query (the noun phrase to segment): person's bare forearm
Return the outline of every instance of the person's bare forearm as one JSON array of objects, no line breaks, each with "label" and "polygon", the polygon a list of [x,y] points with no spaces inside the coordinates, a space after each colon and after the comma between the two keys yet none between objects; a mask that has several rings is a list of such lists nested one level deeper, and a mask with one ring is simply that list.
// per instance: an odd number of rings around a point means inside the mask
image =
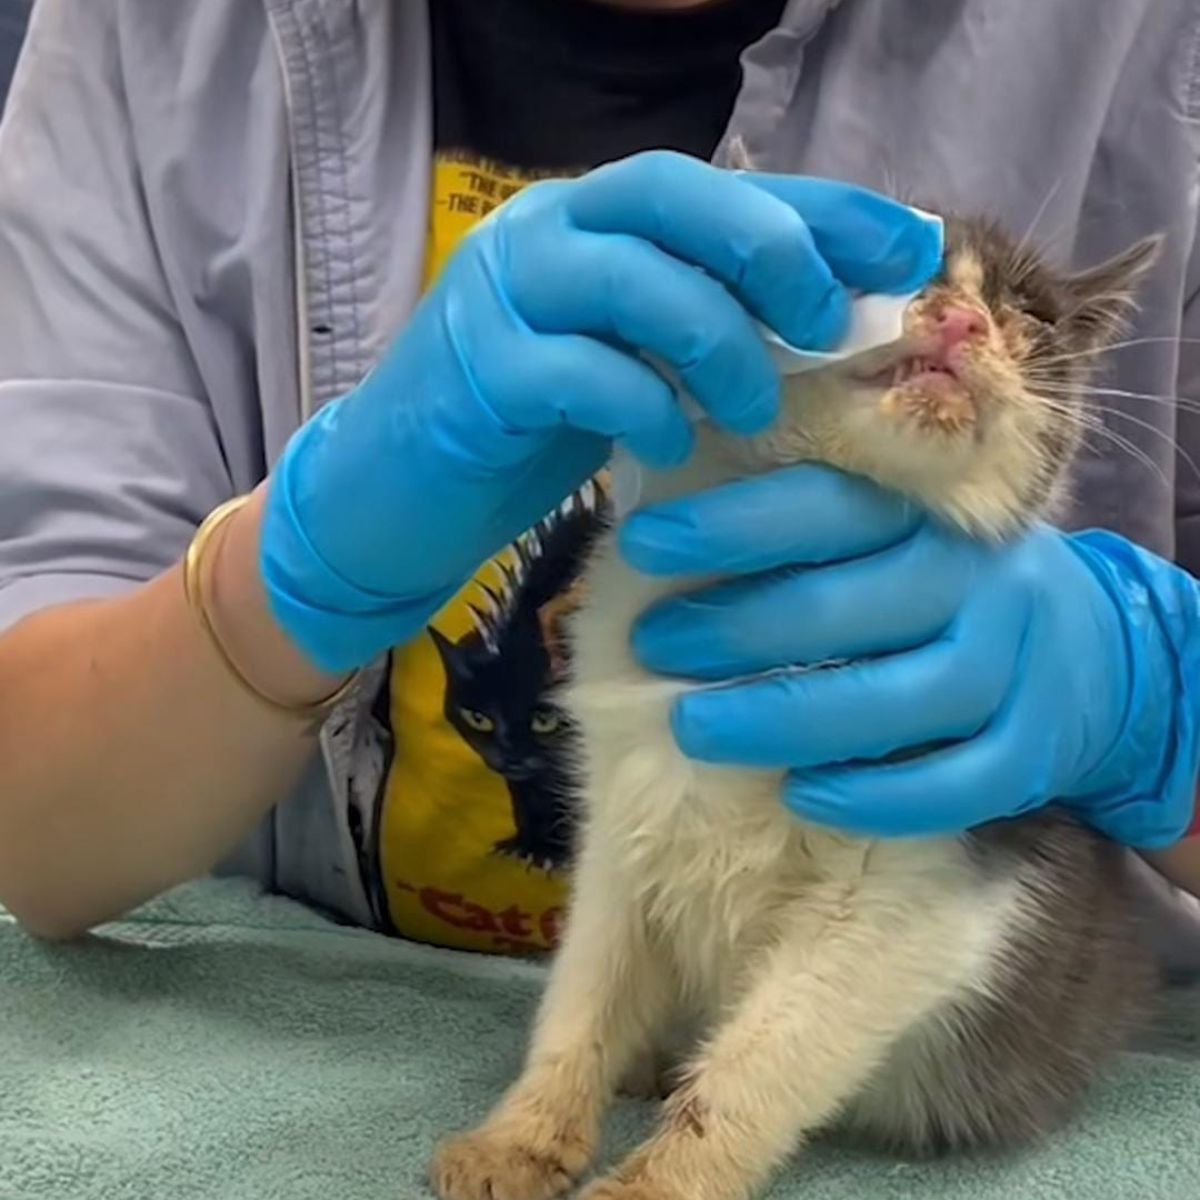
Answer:
[{"label": "person's bare forearm", "polygon": [[[209,870],[292,786],[315,746],[303,723],[270,710],[242,691],[228,674],[186,604],[179,567],[124,597],[59,607],[31,617],[0,637],[0,901],[32,930],[45,936],[68,937],[128,909],[157,892]],[[231,521],[212,557],[211,592],[226,639],[252,677],[284,700],[309,701],[329,691],[332,684],[305,663],[277,630],[266,609],[256,566],[258,499]]]}]

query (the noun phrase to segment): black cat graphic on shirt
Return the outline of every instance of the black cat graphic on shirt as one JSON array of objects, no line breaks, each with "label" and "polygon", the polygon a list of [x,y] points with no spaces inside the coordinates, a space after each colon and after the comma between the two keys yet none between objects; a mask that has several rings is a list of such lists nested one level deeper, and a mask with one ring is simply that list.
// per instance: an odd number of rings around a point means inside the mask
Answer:
[{"label": "black cat graphic on shirt", "polygon": [[472,606],[476,627],[455,643],[432,627],[429,631],[446,672],[445,718],[483,762],[505,780],[511,800],[514,833],[496,844],[493,850],[552,872],[569,864],[575,824],[574,783],[571,770],[573,731],[561,709],[552,701],[552,687],[561,678],[564,661],[551,613],[576,584],[588,550],[604,523],[602,496],[594,485],[590,485],[515,545],[517,565],[503,568],[503,588],[483,587],[486,606]]}]

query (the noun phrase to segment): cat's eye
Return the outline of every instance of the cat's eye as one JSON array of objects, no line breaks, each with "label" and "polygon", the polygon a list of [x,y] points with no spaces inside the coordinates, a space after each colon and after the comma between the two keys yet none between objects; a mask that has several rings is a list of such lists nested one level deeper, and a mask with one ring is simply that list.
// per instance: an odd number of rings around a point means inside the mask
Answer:
[{"label": "cat's eye", "polygon": [[548,710],[543,710],[535,712],[531,720],[531,729],[534,734],[542,736],[555,732],[558,728],[560,722],[557,714]]},{"label": "cat's eye", "polygon": [[471,729],[477,732],[492,732],[495,728],[495,724],[492,718],[479,711],[465,708],[461,708],[459,712],[464,723]]},{"label": "cat's eye", "polygon": [[1053,326],[1058,322],[1059,315],[1055,306],[1052,302],[1042,297],[1034,298],[1027,295],[1021,295],[1016,298],[1016,308],[1019,313],[1026,318],[1044,326]]}]

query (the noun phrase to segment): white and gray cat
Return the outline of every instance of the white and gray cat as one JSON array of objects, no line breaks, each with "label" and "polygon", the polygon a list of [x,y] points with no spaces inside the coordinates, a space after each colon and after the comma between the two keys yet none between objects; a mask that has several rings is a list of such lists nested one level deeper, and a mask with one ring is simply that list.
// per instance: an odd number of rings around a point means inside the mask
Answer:
[{"label": "white and gray cat", "polygon": [[[477,1131],[448,1141],[434,1159],[431,1178],[443,1200],[544,1200],[572,1187],[593,1160],[603,1110],[628,1070],[686,1020],[700,1030],[652,1138],[586,1193],[590,1200],[740,1200],[814,1133],[835,1124],[907,1153],[1021,1143],[1064,1121],[1100,1063],[1126,1036],[1146,1006],[1154,984],[1124,891],[1124,853],[1057,810],[979,828],[962,837],[869,842],[803,823],[782,808],[778,774],[707,768],[683,758],[671,735],[667,713],[682,685],[648,675],[630,655],[629,627],[668,587],[625,566],[610,536],[589,567],[586,604],[576,618],[574,676],[567,698],[581,731],[585,813],[566,938],[552,970],[524,1072]],[[681,470],[647,477],[643,500],[653,502],[800,461],[823,461],[903,491],[949,522],[981,537],[1006,538],[1053,512],[1084,428],[1088,371],[1131,308],[1136,282],[1157,251],[1152,239],[1088,273],[1064,275],[986,222],[949,220],[945,270],[907,310],[905,340],[865,367],[861,361],[788,380],[782,417],[764,436],[741,440],[704,425],[693,459]],[[982,325],[951,371],[923,347],[946,305],[973,312]]]}]

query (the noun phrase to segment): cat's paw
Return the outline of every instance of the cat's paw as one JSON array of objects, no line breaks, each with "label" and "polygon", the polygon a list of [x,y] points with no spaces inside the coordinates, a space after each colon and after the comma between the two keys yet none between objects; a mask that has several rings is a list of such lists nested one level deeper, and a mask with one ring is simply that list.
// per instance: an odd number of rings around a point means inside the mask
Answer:
[{"label": "cat's paw", "polygon": [[437,1150],[430,1167],[430,1181],[440,1200],[551,1200],[569,1190],[586,1167],[590,1158],[590,1147],[565,1140],[544,1146],[536,1146],[517,1137],[484,1130],[450,1139]]}]

